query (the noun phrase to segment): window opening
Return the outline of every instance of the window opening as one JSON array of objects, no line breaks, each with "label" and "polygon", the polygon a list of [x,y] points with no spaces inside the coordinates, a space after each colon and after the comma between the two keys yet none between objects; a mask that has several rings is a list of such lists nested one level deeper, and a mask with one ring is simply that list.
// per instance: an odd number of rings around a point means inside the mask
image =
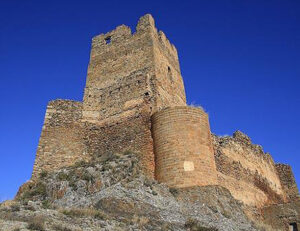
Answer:
[{"label": "window opening", "polygon": [[173,80],[171,69],[168,65],[168,76],[172,84],[173,84],[174,81]]},{"label": "window opening", "polygon": [[105,42],[106,44],[110,44],[111,42],[111,37],[110,36],[105,38]]}]

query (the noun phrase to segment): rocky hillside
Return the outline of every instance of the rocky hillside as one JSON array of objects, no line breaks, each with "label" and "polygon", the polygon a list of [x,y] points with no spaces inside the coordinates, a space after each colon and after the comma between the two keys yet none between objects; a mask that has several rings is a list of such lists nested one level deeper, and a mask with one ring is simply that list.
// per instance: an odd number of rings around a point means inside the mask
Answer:
[{"label": "rocky hillside", "polygon": [[96,157],[90,162],[78,162],[73,166],[49,173],[43,171],[36,182],[28,182],[20,188],[15,200],[2,203],[0,207],[0,230],[62,230],[66,231],[73,230],[156,230],[199,230],[243,230],[247,231],[258,230],[246,217],[241,204],[232,197],[227,189],[217,186],[198,187],[187,189],[174,189],[146,178],[141,170],[138,159],[133,153],[128,152],[120,154],[107,154]]}]

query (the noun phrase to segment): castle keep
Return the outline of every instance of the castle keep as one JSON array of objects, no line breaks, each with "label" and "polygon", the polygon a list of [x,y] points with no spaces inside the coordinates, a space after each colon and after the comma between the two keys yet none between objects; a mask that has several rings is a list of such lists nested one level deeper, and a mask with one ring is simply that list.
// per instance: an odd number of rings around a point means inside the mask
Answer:
[{"label": "castle keep", "polygon": [[176,188],[211,185],[220,185],[228,189],[235,198],[251,206],[262,207],[267,205],[290,202],[298,200],[298,191],[291,168],[287,165],[275,164],[271,156],[263,151],[261,147],[252,143],[249,137],[240,132],[236,132],[232,137],[218,137],[211,134],[208,116],[202,108],[187,106],[185,92],[176,47],[171,44],[162,31],[157,31],[152,15],[144,15],[139,20],[134,34],[129,27],[122,25],[110,32],[93,37],[91,52],[83,101],[79,102],[68,100],[55,100],[50,102],[47,107],[44,124],[39,142],[32,177],[33,181],[43,171],[50,171],[71,165],[80,160],[89,160],[94,155],[100,155],[105,152],[114,152],[121,153],[129,150],[139,155],[143,169],[148,176],[168,185]]}]

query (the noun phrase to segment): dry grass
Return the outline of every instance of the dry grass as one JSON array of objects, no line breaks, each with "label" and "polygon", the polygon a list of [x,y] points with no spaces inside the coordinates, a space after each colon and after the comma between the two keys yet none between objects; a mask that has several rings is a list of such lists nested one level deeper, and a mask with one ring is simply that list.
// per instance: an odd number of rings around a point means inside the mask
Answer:
[{"label": "dry grass", "polygon": [[35,216],[37,217],[33,217],[28,223],[28,229],[33,230],[44,231],[45,229],[45,224],[44,226],[45,221],[44,217],[40,216]]},{"label": "dry grass", "polygon": [[102,220],[106,220],[107,218],[106,214],[101,211],[94,209],[90,208],[84,209],[73,208],[71,209],[66,209],[60,210],[64,215],[72,217],[90,217],[97,218]]},{"label": "dry grass", "polygon": [[132,219],[131,222],[131,223],[136,224],[140,227],[143,227],[148,224],[150,220],[148,219],[150,218],[145,217],[141,216],[143,217],[139,217],[135,215]]},{"label": "dry grass", "polygon": [[61,224],[55,224],[55,226],[54,224],[52,228],[57,231],[71,231],[73,230]]},{"label": "dry grass", "polygon": [[205,227],[200,224],[197,220],[191,218],[186,221],[185,226],[188,229],[186,230],[193,231],[217,231],[219,230],[213,227]]}]

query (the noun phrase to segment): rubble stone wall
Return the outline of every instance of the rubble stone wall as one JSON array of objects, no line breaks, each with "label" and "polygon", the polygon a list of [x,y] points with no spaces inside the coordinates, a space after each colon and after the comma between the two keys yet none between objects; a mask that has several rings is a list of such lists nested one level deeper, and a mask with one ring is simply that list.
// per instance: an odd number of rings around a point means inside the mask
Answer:
[{"label": "rubble stone wall", "polygon": [[76,162],[83,160],[88,160],[95,155],[98,156],[107,153],[122,153],[128,151],[132,151],[139,155],[143,167],[147,175],[154,178],[154,158],[149,113],[146,109],[133,113],[128,114],[123,118],[118,118],[100,121],[98,123],[82,122],[82,103],[73,101],[61,100],[55,100],[48,103],[44,124],[38,146],[32,177],[35,178],[41,171],[51,171],[66,166],[72,165]]},{"label": "rubble stone wall", "polygon": [[297,186],[292,170],[291,166],[284,164],[276,164],[275,166],[282,185],[284,191],[290,201],[298,200],[299,198],[299,192]]},{"label": "rubble stone wall", "polygon": [[262,206],[268,204],[278,203],[286,200],[286,195],[282,187],[281,182],[276,170],[275,164],[272,158],[269,154],[263,152],[262,148],[260,146],[252,144],[250,138],[238,131],[234,135],[233,137],[214,137],[215,159],[218,172],[218,180],[219,184],[229,189],[235,198],[240,200],[249,205]]},{"label": "rubble stone wall", "polygon": [[136,153],[139,157],[144,171],[149,177],[154,178],[154,169],[155,167],[153,149],[153,143],[151,133],[151,122],[149,116],[149,112],[146,107],[142,110],[128,114],[123,118],[116,117],[116,121],[111,119],[97,123],[84,122],[84,127],[86,136],[85,139],[85,144],[90,155],[102,156],[105,153],[123,153],[129,151]]},{"label": "rubble stone wall", "polygon": [[152,120],[152,131],[153,135],[156,169],[156,178],[159,182],[163,182],[172,187],[185,187],[209,185],[217,185],[217,176],[209,125],[208,116],[201,108],[197,108],[184,106],[179,106],[177,107],[167,108],[153,115]]},{"label": "rubble stone wall", "polygon": [[262,208],[262,210],[263,222],[271,226],[273,231],[274,230],[289,231],[293,230],[291,231],[297,230],[292,226],[297,226],[299,230],[300,226],[300,200],[297,200],[297,201],[289,203],[273,205]]},{"label": "rubble stone wall", "polygon": [[62,166],[66,166],[74,164],[74,162],[79,161],[84,159],[88,159],[84,143],[84,131],[80,123],[82,115],[82,104],[83,103],[69,100],[56,100],[49,102],[47,108],[44,123],[42,130],[36,155],[32,178],[37,177],[41,171],[52,171],[61,168]]}]

